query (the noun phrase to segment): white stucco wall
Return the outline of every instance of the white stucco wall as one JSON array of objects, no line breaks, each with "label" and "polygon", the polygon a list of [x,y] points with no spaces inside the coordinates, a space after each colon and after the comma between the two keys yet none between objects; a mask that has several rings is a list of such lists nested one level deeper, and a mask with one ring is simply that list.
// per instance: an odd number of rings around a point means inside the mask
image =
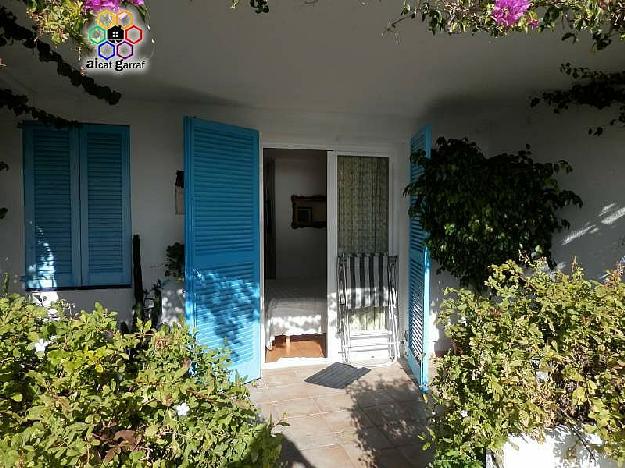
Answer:
[{"label": "white stucco wall", "polygon": [[[467,137],[478,142],[488,155],[520,149],[527,143],[532,145],[535,159],[541,161],[567,160],[573,165],[573,174],[562,176],[562,186],[575,190],[584,200],[583,209],[569,208],[563,214],[571,221],[572,229],[554,236],[553,254],[556,260],[567,264],[575,256],[591,277],[597,278],[625,254],[625,194],[623,178],[625,171],[625,131],[614,127],[601,137],[588,136],[586,128],[605,122],[605,114],[573,109],[559,116],[546,109],[530,109],[527,105],[527,96],[496,102],[474,102],[458,99],[431,106],[415,119],[395,117],[366,117],[342,114],[299,113],[212,105],[133,102],[128,100],[113,108],[100,104],[96,100],[36,102],[36,104],[83,121],[131,125],[132,209],[133,233],[141,234],[144,283],[147,287],[162,275],[166,245],[183,240],[183,217],[174,215],[173,185],[176,171],[183,168],[182,118],[185,114],[260,129],[264,145],[336,149],[366,150],[391,154],[394,162],[392,180],[397,223],[394,230],[396,250],[400,257],[400,304],[402,328],[405,323],[407,283],[407,201],[401,193],[408,180],[408,137],[423,124],[431,123],[434,136]],[[14,117],[6,111],[0,111],[0,159],[9,163],[10,171],[0,173],[0,205],[10,208],[7,217],[0,224],[0,271],[14,274],[12,290],[20,290],[24,262],[21,157],[21,136]],[[68,299],[80,308],[91,308],[95,299],[126,316],[132,303],[132,290],[59,291],[59,297]],[[434,316],[445,287],[457,285],[446,273],[437,275],[433,263],[430,294]],[[442,350],[447,345],[438,332],[432,335],[431,350]]]},{"label": "white stucco wall", "polygon": [[[590,278],[599,279],[607,269],[613,267],[625,252],[625,130],[617,127],[610,128],[600,137],[588,135],[588,128],[603,124],[611,118],[609,111],[597,112],[574,107],[566,113],[556,115],[546,107],[529,108],[527,96],[500,101],[486,102],[466,101],[462,99],[434,105],[417,120],[431,123],[433,137],[468,138],[477,142],[487,156],[524,149],[526,143],[531,145],[534,159],[540,162],[554,162],[563,158],[573,166],[572,174],[560,174],[561,187],[575,191],[585,203],[582,208],[570,207],[563,210],[562,215],[571,222],[571,228],[554,235],[552,251],[554,259],[565,268],[576,257]],[[457,285],[456,281],[447,274],[435,275],[437,266],[434,261],[431,283],[432,310],[436,312],[444,288]],[[435,333],[432,345],[434,350],[443,350],[448,345],[444,339],[439,339],[441,333]]]},{"label": "white stucco wall", "polygon": [[[174,184],[176,171],[183,169],[183,116],[188,115],[261,130],[262,143],[268,147],[285,147],[292,146],[331,150],[340,149],[349,154],[349,149],[390,154],[396,162],[396,167],[408,167],[408,138],[416,126],[412,119],[389,117],[366,117],[340,114],[297,113],[212,105],[134,102],[127,100],[114,107],[98,103],[94,98],[80,101],[39,100],[34,104],[84,122],[131,125],[131,187],[132,232],[141,236],[143,276],[144,286],[148,287],[164,274],[165,248],[176,241],[182,242],[184,217],[174,214]],[[11,171],[0,173],[0,205],[9,208],[8,216],[0,224],[0,272],[9,272],[13,278],[11,290],[22,291],[21,276],[24,270],[22,157],[21,134],[14,117],[6,111],[0,111],[0,158],[9,164]],[[119,312],[122,319],[128,316],[133,300],[132,289],[106,289],[85,291],[64,291],[45,295],[66,299],[80,308],[91,309],[96,300]],[[404,270],[407,263],[407,218],[402,217],[396,228],[396,243]],[[409,204],[401,195],[408,174],[396,171],[394,188],[397,212],[406,212]],[[406,274],[401,276],[401,304],[405,304]]]}]

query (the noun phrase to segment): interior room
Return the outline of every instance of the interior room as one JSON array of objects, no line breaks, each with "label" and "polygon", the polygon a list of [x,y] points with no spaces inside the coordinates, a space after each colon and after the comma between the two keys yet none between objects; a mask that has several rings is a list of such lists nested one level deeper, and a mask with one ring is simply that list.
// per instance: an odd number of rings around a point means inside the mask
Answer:
[{"label": "interior room", "polygon": [[265,337],[265,362],[274,362],[286,358],[326,358],[327,292],[327,216],[326,202],[327,176],[327,151],[312,150],[272,149],[266,148],[263,153],[264,257]]}]

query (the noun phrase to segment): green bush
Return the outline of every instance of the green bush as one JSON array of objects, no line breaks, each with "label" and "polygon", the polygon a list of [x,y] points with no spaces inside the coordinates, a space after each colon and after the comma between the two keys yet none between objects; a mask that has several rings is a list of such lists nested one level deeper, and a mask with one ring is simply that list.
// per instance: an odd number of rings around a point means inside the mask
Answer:
[{"label": "green bush", "polygon": [[45,467],[109,465],[113,466],[196,467],[270,467],[279,456],[281,440],[272,434],[272,424],[262,423],[242,381],[229,379],[226,356],[219,352],[203,349],[185,327],[151,330],[149,324],[139,325],[137,333],[123,334],[117,330],[116,317],[97,304],[94,312],[69,316],[60,312],[55,316],[21,296],[0,296],[0,465]]},{"label": "green bush", "polygon": [[413,161],[423,167],[423,172],[416,181],[406,187],[405,193],[414,197],[410,214],[419,218],[428,236],[426,242],[433,259],[437,261],[441,269],[460,279],[461,284],[481,288],[489,274],[489,267],[519,256],[519,251],[528,256],[537,250],[550,261],[553,233],[569,227],[568,221],[560,216],[559,209],[571,204],[581,206],[582,201],[575,193],[560,188],[557,178],[559,171],[568,173],[573,169],[564,161],[553,163],[538,163],[533,160],[529,148],[514,154],[501,154],[487,158],[477,144],[467,140],[439,138],[428,159],[422,150],[412,156]]},{"label": "green bush", "polygon": [[550,271],[545,262],[535,263],[529,271],[511,261],[495,268],[487,283],[491,295],[484,296],[465,289],[447,291],[449,296],[442,305],[439,319],[453,343],[453,349],[445,356],[437,360],[437,371],[432,383],[432,400],[436,409],[429,431],[435,449],[436,467],[479,467],[487,449],[498,453],[510,435],[530,434],[540,439],[546,429],[565,424],[579,433],[596,434],[603,442],[602,446],[592,447],[619,461],[625,461],[625,289],[620,270],[610,272],[604,283],[585,279],[582,269],[574,265],[571,274]]}]

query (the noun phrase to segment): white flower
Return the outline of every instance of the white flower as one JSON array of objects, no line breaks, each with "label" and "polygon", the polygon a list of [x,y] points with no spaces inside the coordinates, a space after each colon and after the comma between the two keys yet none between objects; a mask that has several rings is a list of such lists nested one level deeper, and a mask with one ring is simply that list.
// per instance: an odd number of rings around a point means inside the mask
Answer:
[{"label": "white flower", "polygon": [[38,341],[34,343],[35,351],[38,353],[43,353],[45,352],[47,347],[50,343],[50,341],[46,341],[42,339],[39,339]]},{"label": "white flower", "polygon": [[548,380],[549,376],[547,372],[541,371],[537,371],[536,374],[536,379],[540,382],[544,382],[544,381]]},{"label": "white flower", "polygon": [[53,308],[48,308],[47,311],[48,319],[53,321],[57,321],[61,319],[57,310]]},{"label": "white flower", "polygon": [[468,412],[466,410],[462,410],[460,413],[460,415],[464,418],[468,417]]},{"label": "white flower", "polygon": [[183,404],[175,405],[174,408],[179,416],[185,416],[189,413],[190,407],[185,403],[181,403]]}]

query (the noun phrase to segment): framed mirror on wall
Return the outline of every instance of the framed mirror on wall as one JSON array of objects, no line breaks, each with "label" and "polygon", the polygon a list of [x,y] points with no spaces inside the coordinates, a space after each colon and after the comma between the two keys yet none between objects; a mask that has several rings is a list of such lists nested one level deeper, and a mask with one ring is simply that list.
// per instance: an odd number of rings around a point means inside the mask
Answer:
[{"label": "framed mirror on wall", "polygon": [[319,195],[315,196],[299,196],[291,195],[292,207],[292,221],[291,226],[293,229],[310,227],[319,228],[323,228],[327,226],[326,215],[326,196]]}]

